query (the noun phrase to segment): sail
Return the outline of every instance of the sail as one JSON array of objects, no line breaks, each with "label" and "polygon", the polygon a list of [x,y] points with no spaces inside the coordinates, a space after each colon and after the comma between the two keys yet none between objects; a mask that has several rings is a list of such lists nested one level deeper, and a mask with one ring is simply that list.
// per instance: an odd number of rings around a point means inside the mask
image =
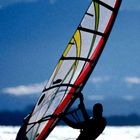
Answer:
[{"label": "sail", "polygon": [[99,58],[107,40],[111,30],[120,6],[121,0],[93,0],[87,10],[74,34],[70,40],[59,61],[48,83],[45,87],[32,112],[26,124],[25,133],[27,140],[44,140],[49,134],[55,126],[59,119],[58,117],[54,118],[50,116],[52,116],[68,110],[77,97],[76,95],[82,90],[84,86],[95,66]]}]

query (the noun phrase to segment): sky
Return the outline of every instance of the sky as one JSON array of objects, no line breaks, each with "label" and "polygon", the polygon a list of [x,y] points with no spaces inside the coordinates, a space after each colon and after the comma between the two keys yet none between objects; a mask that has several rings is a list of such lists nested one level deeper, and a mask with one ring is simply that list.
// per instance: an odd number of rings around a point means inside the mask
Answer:
[{"label": "sky", "polygon": [[[49,79],[62,53],[74,32],[90,2],[90,0],[75,0],[72,4],[70,0],[1,0],[0,3],[0,110],[22,110],[35,103],[38,98],[41,94],[41,92]],[[122,4],[116,21],[103,53],[100,58],[98,63],[83,91],[85,99],[85,102],[92,102],[86,107],[91,108],[92,104],[98,101],[102,102],[106,110],[107,114],[119,114],[140,113],[139,109],[138,109],[140,97],[140,70],[139,61],[140,57],[139,55],[140,49],[139,45],[140,31],[140,2],[137,0],[122,0]]]}]

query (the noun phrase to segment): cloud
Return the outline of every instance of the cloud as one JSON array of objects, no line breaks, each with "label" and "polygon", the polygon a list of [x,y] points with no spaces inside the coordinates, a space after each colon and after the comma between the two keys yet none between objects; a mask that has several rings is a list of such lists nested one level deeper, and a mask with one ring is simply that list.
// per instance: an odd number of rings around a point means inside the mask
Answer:
[{"label": "cloud", "polygon": [[49,0],[50,4],[54,4],[57,0]]},{"label": "cloud", "polygon": [[107,76],[102,76],[104,77],[93,77],[89,80],[93,83],[96,84],[101,84],[107,82],[111,80],[111,77]]},{"label": "cloud", "polygon": [[133,85],[140,85],[140,77],[125,77],[124,80],[125,83]]},{"label": "cloud", "polygon": [[99,100],[104,100],[106,98],[102,95],[91,95],[87,96],[87,99],[92,101]]},{"label": "cloud", "polygon": [[8,6],[19,3],[30,3],[40,1],[38,0],[0,0],[0,9],[1,9]]},{"label": "cloud", "polygon": [[[40,1],[41,0],[0,0],[0,9],[2,9],[9,6],[19,3],[32,3]],[[57,0],[48,0],[50,4],[55,4]]]},{"label": "cloud", "polygon": [[40,83],[27,85],[22,85],[14,87],[9,87],[2,89],[2,92],[5,93],[16,95],[25,95],[34,94],[41,93],[43,89],[44,85],[45,82]]},{"label": "cloud", "polygon": [[131,95],[125,95],[127,96],[123,96],[122,98],[127,101],[134,101],[135,97]]}]

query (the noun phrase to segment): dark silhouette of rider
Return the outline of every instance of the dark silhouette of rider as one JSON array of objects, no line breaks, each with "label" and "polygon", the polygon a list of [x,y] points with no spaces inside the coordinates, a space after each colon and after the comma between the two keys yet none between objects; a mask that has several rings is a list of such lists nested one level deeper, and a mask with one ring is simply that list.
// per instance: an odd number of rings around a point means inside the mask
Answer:
[{"label": "dark silhouette of rider", "polygon": [[76,140],[94,140],[102,133],[105,128],[106,124],[106,119],[102,116],[103,108],[102,104],[98,103],[93,106],[93,115],[92,119],[91,116],[90,118],[85,108],[83,101],[83,95],[80,93],[79,99],[80,97],[80,102],[79,106],[83,115],[84,119],[84,121],[75,123],[76,122],[74,122],[70,120],[65,116],[62,117],[64,118],[62,118],[65,123],[71,127],[77,129],[81,129],[80,134]]}]

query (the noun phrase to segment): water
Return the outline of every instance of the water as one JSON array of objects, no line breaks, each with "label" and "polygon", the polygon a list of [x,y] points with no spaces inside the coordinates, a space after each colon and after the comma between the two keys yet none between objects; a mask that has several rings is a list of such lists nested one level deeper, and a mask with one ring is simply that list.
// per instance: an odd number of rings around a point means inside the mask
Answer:
[{"label": "water", "polygon": [[[109,127],[108,125],[104,131],[98,138],[97,140],[129,140],[140,140],[140,126],[132,126],[114,127]],[[79,132],[79,131],[66,126],[57,126],[53,131],[49,137],[48,136],[48,140],[73,140],[78,136]],[[0,126],[0,140],[15,140],[16,135],[18,130],[19,130],[19,127],[15,127],[9,126],[10,127],[4,126]]]}]

